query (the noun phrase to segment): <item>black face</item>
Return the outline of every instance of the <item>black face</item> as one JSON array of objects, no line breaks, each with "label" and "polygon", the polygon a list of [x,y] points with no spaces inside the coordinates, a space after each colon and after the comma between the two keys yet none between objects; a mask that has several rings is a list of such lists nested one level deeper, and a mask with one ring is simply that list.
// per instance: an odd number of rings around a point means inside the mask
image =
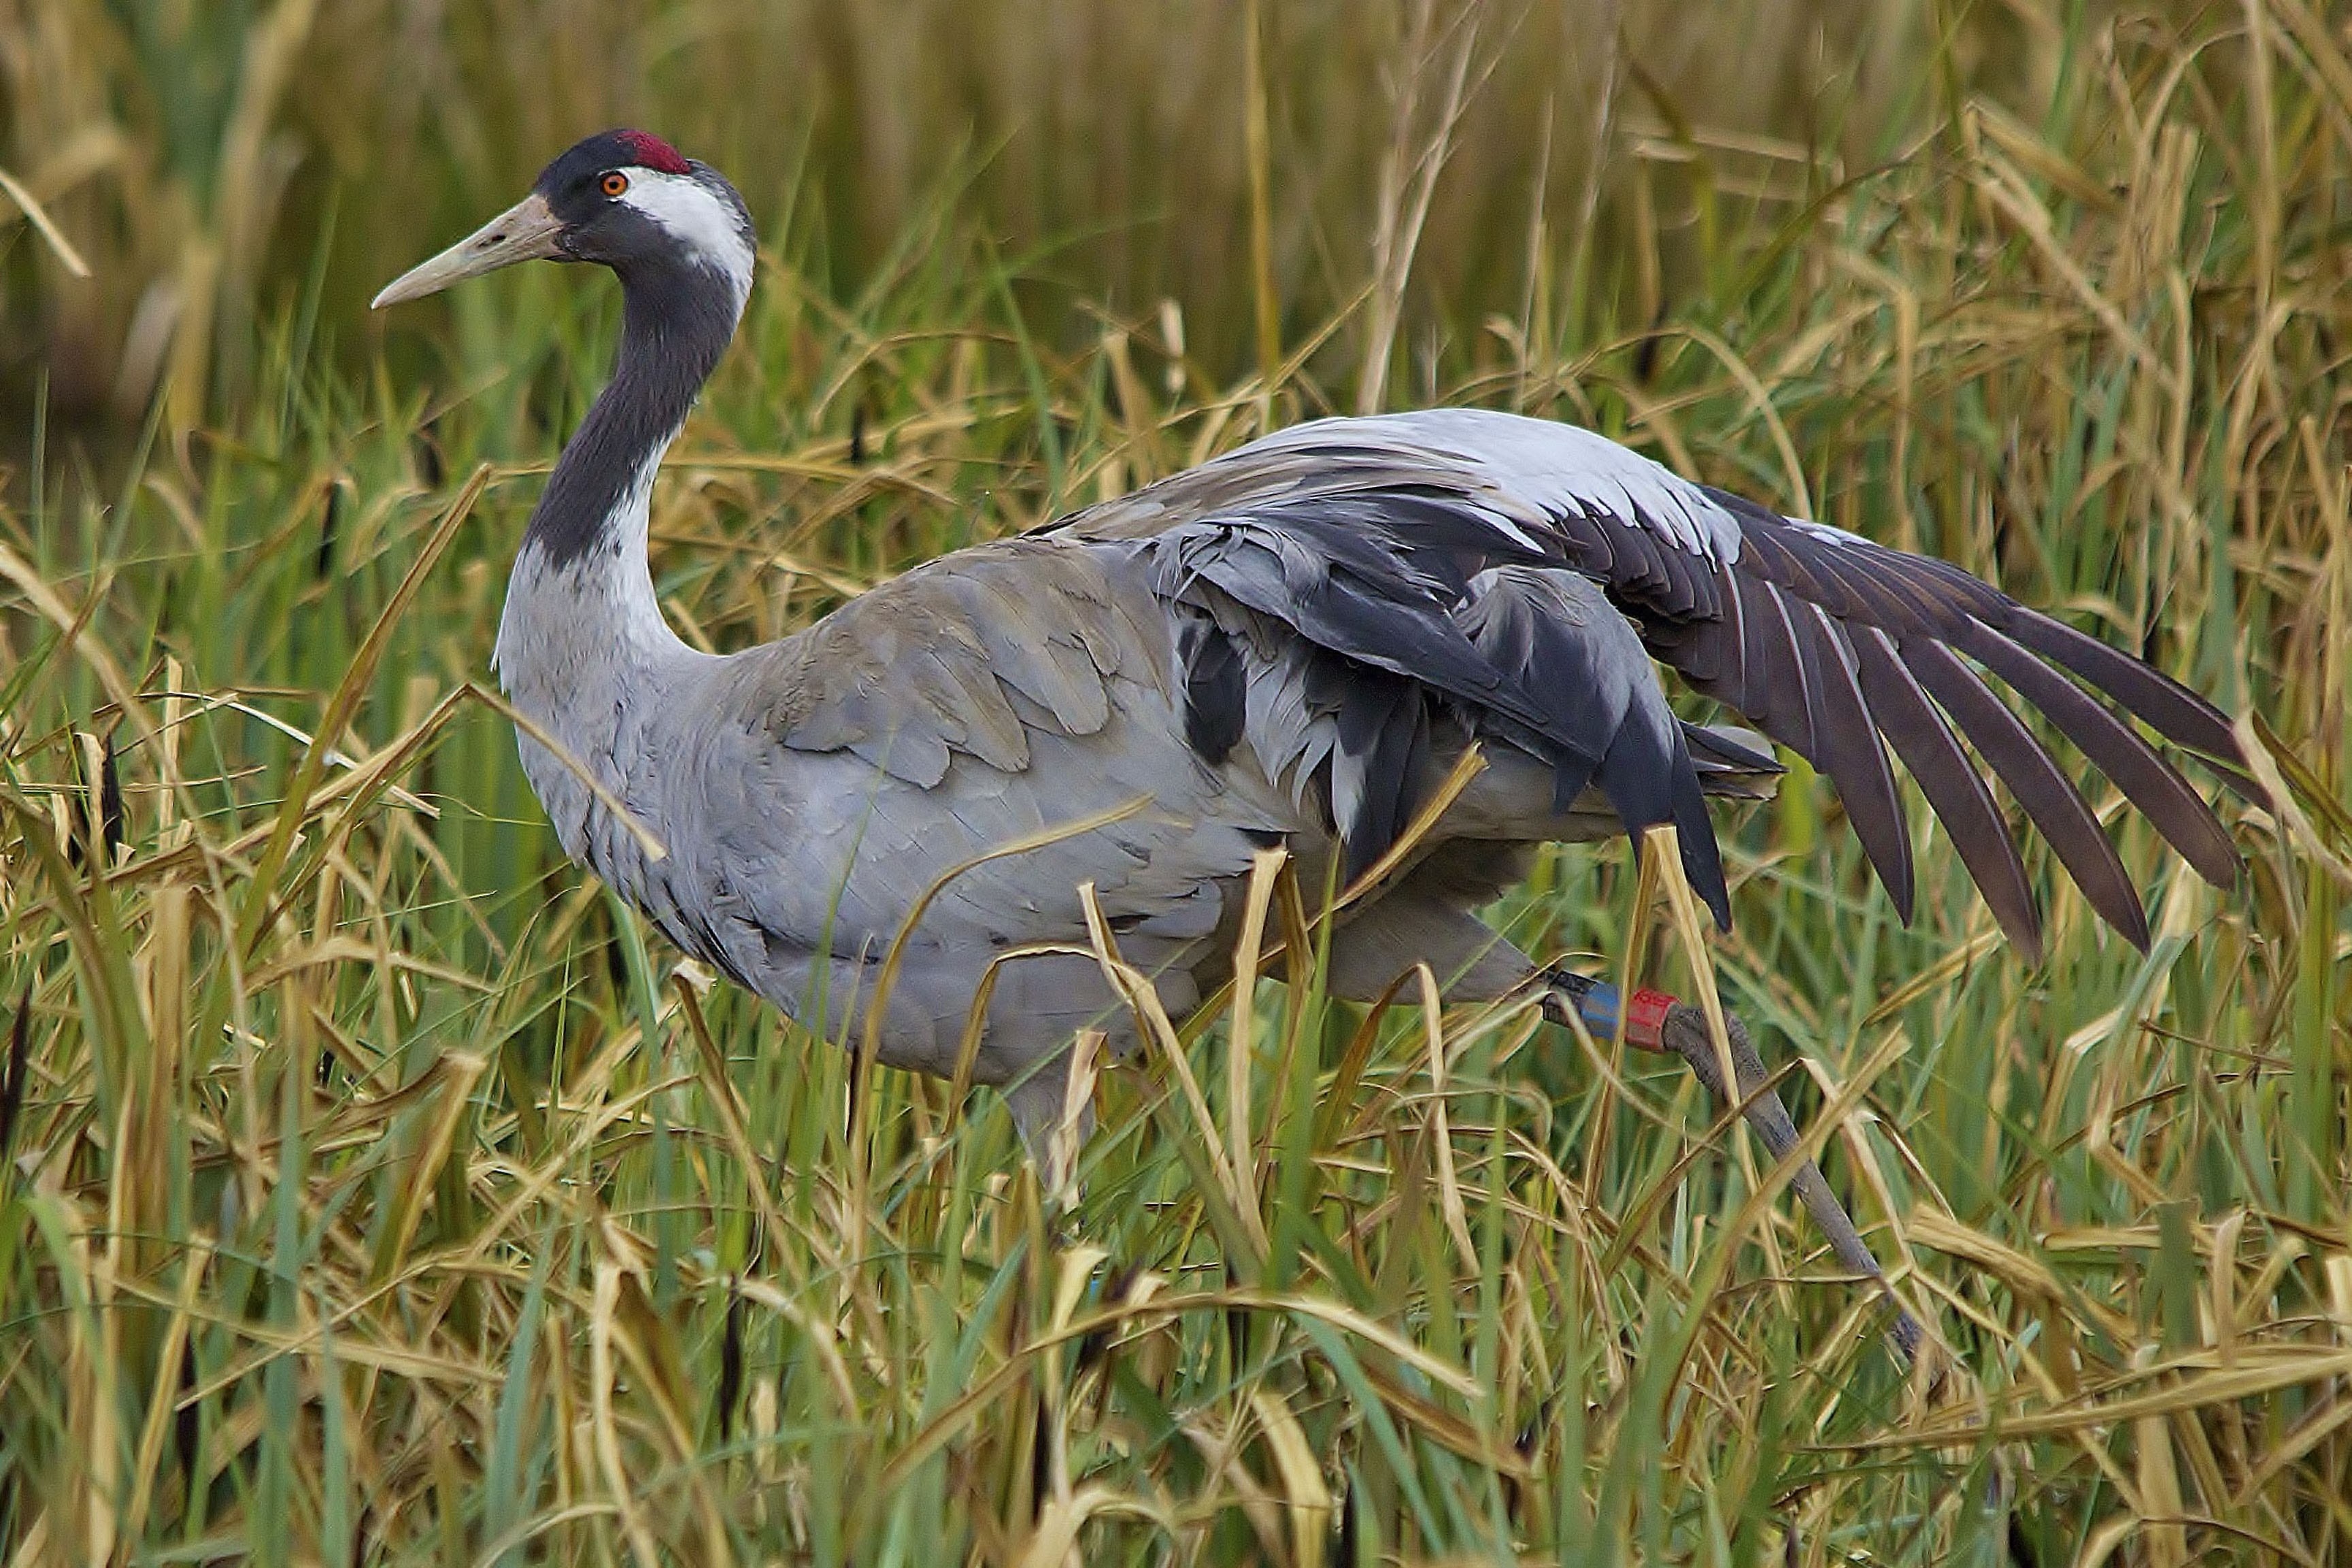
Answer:
[{"label": "black face", "polygon": [[750,216],[734,189],[711,168],[683,157],[667,143],[646,132],[618,129],[591,136],[573,145],[544,169],[533,187],[565,226],[555,243],[569,259],[599,263],[625,272],[643,264],[694,260],[709,262],[710,258],[682,254],[681,236],[629,200],[631,190],[649,177],[674,176],[688,179],[720,199],[748,246],[752,231]]}]

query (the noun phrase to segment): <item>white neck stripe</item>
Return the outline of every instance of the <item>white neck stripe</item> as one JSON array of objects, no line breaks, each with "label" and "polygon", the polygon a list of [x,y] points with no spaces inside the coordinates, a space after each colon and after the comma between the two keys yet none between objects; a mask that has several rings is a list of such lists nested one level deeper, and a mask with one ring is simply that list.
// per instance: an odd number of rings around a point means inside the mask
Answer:
[{"label": "white neck stripe", "polygon": [[733,287],[739,309],[748,297],[755,256],[731,204],[696,178],[637,167],[630,172],[630,189],[620,199],[667,230],[694,256],[727,277]]}]

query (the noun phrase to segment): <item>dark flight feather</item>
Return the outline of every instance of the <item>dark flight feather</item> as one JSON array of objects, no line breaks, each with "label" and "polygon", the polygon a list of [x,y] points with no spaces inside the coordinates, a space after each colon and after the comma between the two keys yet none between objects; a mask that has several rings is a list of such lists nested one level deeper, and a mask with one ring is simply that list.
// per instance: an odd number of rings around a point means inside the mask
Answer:
[{"label": "dark flight feather", "polygon": [[1922,640],[1898,644],[1905,662],[1927,690],[1947,710],[2039,828],[2095,910],[2141,950],[2148,947],[2149,933],[2141,902],[2105,831],[2082,796],[2011,710],[1942,643]]},{"label": "dark flight feather", "polygon": [[2041,924],[2021,857],[1989,788],[1939,711],[1895,657],[1885,633],[1865,626],[1852,640],[1863,687],[1876,723],[1895,747],[1999,924],[2031,962],[2040,962]]}]

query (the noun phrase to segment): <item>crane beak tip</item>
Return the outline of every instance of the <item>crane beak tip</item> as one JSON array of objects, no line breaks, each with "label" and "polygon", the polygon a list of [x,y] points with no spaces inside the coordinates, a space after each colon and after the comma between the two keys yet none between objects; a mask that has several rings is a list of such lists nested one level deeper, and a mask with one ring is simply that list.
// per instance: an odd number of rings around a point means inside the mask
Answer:
[{"label": "crane beak tip", "polygon": [[369,305],[372,311],[436,293],[459,281],[525,260],[559,257],[563,254],[559,244],[563,225],[536,192],[478,229],[473,235],[394,279],[376,294]]}]

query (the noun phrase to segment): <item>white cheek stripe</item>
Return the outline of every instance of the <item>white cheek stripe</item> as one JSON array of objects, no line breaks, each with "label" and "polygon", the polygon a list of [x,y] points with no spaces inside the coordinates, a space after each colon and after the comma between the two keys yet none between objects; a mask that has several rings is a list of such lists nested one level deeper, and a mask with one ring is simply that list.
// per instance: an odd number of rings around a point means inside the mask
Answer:
[{"label": "white cheek stripe", "polygon": [[734,287],[739,305],[748,295],[755,256],[740,229],[736,213],[718,195],[693,178],[640,168],[630,171],[631,188],[620,198],[675,235],[679,242],[725,273]]}]

